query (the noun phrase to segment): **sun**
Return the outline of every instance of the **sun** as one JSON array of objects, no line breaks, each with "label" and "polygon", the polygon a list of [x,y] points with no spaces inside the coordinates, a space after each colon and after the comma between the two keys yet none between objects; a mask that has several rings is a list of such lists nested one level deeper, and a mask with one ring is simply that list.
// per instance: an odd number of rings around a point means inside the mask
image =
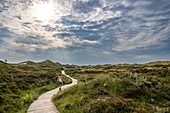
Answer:
[{"label": "sun", "polygon": [[43,21],[47,21],[51,19],[55,14],[55,9],[53,3],[49,2],[39,2],[41,3],[36,3],[33,7],[33,14],[38,20]]}]

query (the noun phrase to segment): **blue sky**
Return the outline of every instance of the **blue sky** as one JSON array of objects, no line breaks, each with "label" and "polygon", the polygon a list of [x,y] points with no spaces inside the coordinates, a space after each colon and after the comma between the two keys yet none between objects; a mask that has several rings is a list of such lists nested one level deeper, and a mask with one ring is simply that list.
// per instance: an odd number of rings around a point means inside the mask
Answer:
[{"label": "blue sky", "polygon": [[81,65],[96,64],[133,63],[142,63],[159,60],[170,60],[170,0],[0,0],[0,60],[8,59],[9,63],[18,62],[29,60],[38,62],[48,59],[56,62]]}]

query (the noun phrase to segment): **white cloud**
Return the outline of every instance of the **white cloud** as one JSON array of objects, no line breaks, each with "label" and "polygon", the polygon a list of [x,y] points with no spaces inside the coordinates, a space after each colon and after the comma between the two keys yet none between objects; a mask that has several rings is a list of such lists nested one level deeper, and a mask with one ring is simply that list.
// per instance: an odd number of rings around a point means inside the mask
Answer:
[{"label": "white cloud", "polygon": [[144,36],[147,34],[141,33],[132,38],[124,37],[120,37],[116,40],[118,40],[118,43],[116,47],[112,48],[113,51],[120,51],[118,52],[124,51],[128,51],[133,50],[140,47],[143,47],[143,45],[140,45],[142,38],[146,38]]},{"label": "white cloud", "polygon": [[8,51],[2,46],[0,46],[0,53],[4,53]]},{"label": "white cloud", "polygon": [[[7,47],[5,46],[0,46],[0,49],[1,57],[5,57],[5,59],[8,55],[9,58],[18,57],[18,58],[25,57],[25,54],[19,53],[17,52],[15,47],[13,48],[12,48],[8,46]],[[20,47],[20,49],[21,49],[21,48]]]},{"label": "white cloud", "polygon": [[79,38],[71,37],[66,37],[63,39],[71,45],[75,45],[74,46],[77,44],[99,44],[100,42],[99,41],[89,40],[80,40]]},{"label": "white cloud", "polygon": [[100,42],[98,41],[86,40],[82,40],[83,43],[92,44],[98,44]]},{"label": "white cloud", "polygon": [[[48,2],[48,5],[52,4],[56,9],[54,9],[55,11],[55,15],[48,20],[50,21],[37,20],[41,18],[36,18],[35,14],[37,6],[39,3],[43,4],[43,3],[47,4],[47,2],[37,1],[25,2],[21,2],[17,0],[13,0],[15,1],[6,2],[6,5],[11,7],[9,7],[7,12],[2,12],[0,18],[0,22],[3,26],[7,28],[13,32],[18,35],[18,39],[21,35],[23,37],[27,37],[31,35],[34,36],[39,35],[47,38],[43,39],[37,39],[37,43],[39,41],[44,41],[49,42],[51,43],[46,45],[34,44],[30,44],[13,42],[17,39],[17,36],[14,36],[12,40],[6,40],[7,43],[13,47],[21,47],[21,46],[27,50],[34,51],[37,49],[35,48],[43,49],[43,50],[51,48],[65,48],[65,47],[73,45],[74,47],[73,43],[84,44],[84,43],[91,44],[95,44],[99,43],[96,41],[84,40],[76,39],[72,38],[72,40],[68,40],[66,41],[61,39],[57,37],[53,37],[54,34],[61,31],[61,30],[68,29],[72,27],[76,28],[81,26],[75,25],[68,26],[61,23],[55,22],[58,20],[62,17],[65,16],[69,15],[72,13],[73,16],[77,17],[77,15],[80,16],[79,14],[73,11],[73,2],[77,2],[75,1],[62,1],[58,0],[54,2],[54,0],[50,0],[50,2]],[[51,31],[46,31],[44,26],[45,26],[48,25],[53,28],[54,28],[54,31],[50,32]],[[25,26],[23,26],[23,23],[30,23]],[[109,17],[109,13],[111,12],[108,12],[107,17]],[[82,2],[88,2],[87,0],[85,1]],[[105,17],[103,15],[103,17],[101,19]],[[64,31],[65,33],[68,31]],[[92,15],[93,11],[91,14]],[[42,13],[41,16],[42,18]],[[90,15],[85,15],[88,16]]]},{"label": "white cloud", "polygon": [[150,1],[138,1],[134,2],[133,6],[138,7],[145,7],[152,4],[152,2]]},{"label": "white cloud", "polygon": [[65,41],[61,39],[54,37],[49,37],[44,39],[48,42],[49,42],[46,48],[48,49],[49,48],[64,48],[68,46],[71,46],[71,43]]},{"label": "white cloud", "polygon": [[153,57],[153,56],[145,54],[141,54],[143,55],[138,55],[134,56],[134,58],[139,59],[149,59]]},{"label": "white cloud", "polygon": [[108,51],[103,51],[102,54],[105,55],[112,55],[112,52]]},{"label": "white cloud", "polygon": [[[135,49],[148,47],[151,45],[160,45],[161,41],[167,39],[167,34],[169,31],[169,27],[165,28],[161,33],[156,33],[157,28],[159,30],[162,23],[156,20],[166,20],[170,19],[169,14],[163,15],[158,15],[161,13],[168,12],[169,8],[166,10],[158,10],[154,12],[154,10],[149,10],[152,8],[145,8],[155,3],[151,1],[140,1],[134,2],[126,0],[122,0],[118,1],[114,0],[104,0],[96,1],[99,5],[96,4],[92,6],[87,6],[85,5],[89,5],[88,2],[94,2],[90,0],[81,0],[81,2],[76,0],[50,0],[49,4],[54,6],[52,10],[55,11],[48,21],[44,21],[39,18],[36,18],[35,11],[36,4],[46,2],[44,1],[38,1],[30,0],[31,2],[28,1],[20,2],[20,0],[12,0],[14,1],[5,2],[5,6],[10,6],[7,11],[0,12],[0,24],[16,34],[16,36],[10,37],[12,39],[5,39],[8,45],[11,45],[11,49],[15,47],[19,49],[21,47],[25,48],[25,50],[34,51],[38,49],[46,50],[52,48],[67,48],[67,47],[87,44],[88,45],[103,44],[99,41],[107,41],[105,40],[114,41],[114,45],[105,45],[108,50],[108,46],[114,51],[130,51]],[[39,42],[45,42],[45,44],[39,43],[38,44],[21,42],[16,42],[17,39],[24,37],[28,37],[25,41],[29,40],[28,36],[39,36],[44,38],[40,38],[33,40]],[[90,32],[86,34],[81,33],[82,36],[79,36],[78,32],[72,32],[73,28],[76,31],[85,30]],[[99,39],[89,39],[90,35],[93,36],[99,35]],[[57,37],[57,34],[72,34],[69,36]],[[48,26],[54,30],[48,31]],[[23,23],[30,23],[24,26]],[[84,5],[85,7],[80,7],[80,5]],[[56,33],[56,37],[52,36]],[[155,16],[151,16],[155,14]]]},{"label": "white cloud", "polygon": [[94,8],[93,11],[92,11],[88,14],[86,19],[83,21],[95,21],[95,22],[99,21],[103,21],[108,19],[117,17],[121,16],[121,11],[111,11],[107,10],[105,11],[100,8]]},{"label": "white cloud", "polygon": [[117,39],[118,44],[113,47],[112,50],[115,51],[121,52],[124,51],[129,51],[138,49],[143,48],[148,48],[148,47],[153,45],[157,45],[161,46],[164,45],[165,41],[164,43],[161,41],[167,40],[169,39],[169,35],[168,31],[170,30],[169,24],[167,27],[162,30],[162,31],[155,34],[149,33],[145,32],[147,33],[142,32],[137,34],[136,36],[132,37],[128,38],[130,37],[126,37],[122,36]]},{"label": "white cloud", "polygon": [[[20,42],[16,42],[12,41],[8,42],[8,46],[9,45],[13,48],[15,48],[15,50],[19,50],[21,48],[24,50],[31,52],[35,52],[37,48],[38,49],[46,50],[52,48],[64,48],[70,45],[70,44],[61,39],[53,37],[50,37],[46,38],[42,38],[40,41],[39,39],[36,41],[40,43],[36,43],[32,42],[34,43],[29,42],[31,43]],[[44,43],[41,43],[42,42]]]}]

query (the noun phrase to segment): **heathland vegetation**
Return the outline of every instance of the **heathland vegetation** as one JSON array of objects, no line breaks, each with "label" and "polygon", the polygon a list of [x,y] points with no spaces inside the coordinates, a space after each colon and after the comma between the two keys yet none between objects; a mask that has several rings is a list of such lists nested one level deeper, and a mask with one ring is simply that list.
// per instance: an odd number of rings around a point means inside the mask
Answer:
[{"label": "heathland vegetation", "polygon": [[169,113],[170,111],[170,62],[162,62],[155,62],[144,64],[129,64],[109,65],[111,64],[106,65],[86,66],[72,66],[66,65],[67,69],[67,73],[71,76],[75,78],[79,81],[78,85],[72,87],[54,96],[53,100],[55,104],[61,113]]},{"label": "heathland vegetation", "polygon": [[[8,64],[1,61],[0,62],[0,113],[25,113],[29,105],[41,94],[57,87],[58,87],[57,83],[55,78],[57,74],[61,73],[62,68],[62,64],[52,62],[48,60],[42,62],[36,63],[29,61],[24,62],[17,64]],[[64,76],[64,80],[66,84],[71,82],[71,80],[65,77]]]},{"label": "heathland vegetation", "polygon": [[[53,89],[57,87],[55,75],[61,73],[62,67],[66,67],[66,74],[68,74],[74,78],[78,79],[78,84],[70,88],[60,92],[53,97],[53,101],[56,106],[61,113],[133,113],[169,113],[170,111],[170,61],[158,62],[153,62],[145,64],[121,64],[113,65],[109,64],[103,65],[89,66],[63,65],[46,60],[42,62],[37,63],[29,61],[24,62],[17,64],[10,64],[0,61],[0,113],[25,113],[29,105],[41,94],[49,90]],[[64,77],[65,84],[69,83],[72,81],[69,79]]]}]

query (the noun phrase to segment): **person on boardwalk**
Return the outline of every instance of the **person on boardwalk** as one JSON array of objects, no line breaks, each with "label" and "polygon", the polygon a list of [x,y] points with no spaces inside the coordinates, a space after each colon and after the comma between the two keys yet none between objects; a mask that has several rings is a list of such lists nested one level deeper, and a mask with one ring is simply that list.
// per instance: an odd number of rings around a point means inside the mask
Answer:
[{"label": "person on boardwalk", "polygon": [[59,85],[59,89],[61,92],[61,88],[63,84],[62,75],[60,74],[59,76],[58,74],[57,81]]}]

